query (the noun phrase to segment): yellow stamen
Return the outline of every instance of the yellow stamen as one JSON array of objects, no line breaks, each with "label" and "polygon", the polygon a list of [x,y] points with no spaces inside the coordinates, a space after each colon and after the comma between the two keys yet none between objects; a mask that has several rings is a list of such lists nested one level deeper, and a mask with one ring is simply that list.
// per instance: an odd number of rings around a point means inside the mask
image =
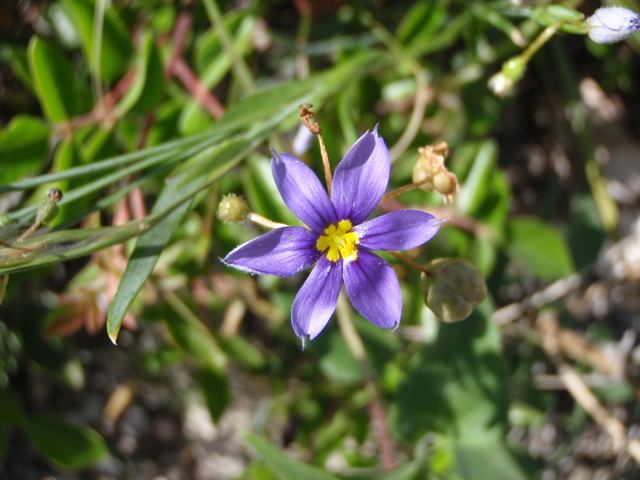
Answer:
[{"label": "yellow stamen", "polygon": [[357,256],[357,250],[356,245],[360,243],[357,233],[348,231],[353,227],[349,220],[342,220],[337,225],[331,225],[324,230],[324,235],[319,237],[315,246],[321,253],[328,249],[327,254],[328,261],[337,262],[340,256],[346,261],[356,260]]}]

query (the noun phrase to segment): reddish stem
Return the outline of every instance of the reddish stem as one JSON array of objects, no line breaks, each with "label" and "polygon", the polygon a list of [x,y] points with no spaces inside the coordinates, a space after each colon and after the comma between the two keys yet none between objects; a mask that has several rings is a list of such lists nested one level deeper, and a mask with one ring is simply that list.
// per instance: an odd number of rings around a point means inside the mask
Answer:
[{"label": "reddish stem", "polygon": [[371,424],[378,440],[380,450],[380,454],[383,470],[388,471],[393,470],[396,465],[396,459],[392,440],[389,432],[386,412],[381,403],[380,399],[376,393],[367,408],[371,420]]},{"label": "reddish stem", "polygon": [[173,68],[173,72],[175,75],[194,98],[202,105],[213,118],[219,119],[224,115],[225,111],[223,106],[209,91],[205,85],[201,83],[199,79],[184,60],[180,56],[174,59]]}]

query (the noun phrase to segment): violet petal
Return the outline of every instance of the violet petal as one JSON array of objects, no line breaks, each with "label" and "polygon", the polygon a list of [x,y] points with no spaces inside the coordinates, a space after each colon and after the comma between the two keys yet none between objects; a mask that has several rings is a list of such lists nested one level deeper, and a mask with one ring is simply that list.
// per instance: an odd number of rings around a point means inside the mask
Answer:
[{"label": "violet petal", "polygon": [[375,218],[365,222],[353,228],[360,240],[360,245],[371,250],[386,250],[391,251],[406,250],[420,246],[430,240],[438,231],[440,222],[436,221],[434,216],[425,212],[414,210],[398,210]]},{"label": "violet petal", "polygon": [[356,309],[361,315],[379,327],[389,328],[400,323],[402,307],[402,303],[398,279],[392,267],[384,260],[375,254],[365,249],[360,248],[356,259],[344,265],[343,278],[349,298]]},{"label": "violet petal", "polygon": [[333,176],[332,191],[332,200],[337,212],[339,220],[348,219],[355,225],[361,223],[372,213],[379,203],[388,185],[390,173],[390,160],[389,153],[383,139],[378,133],[376,127],[373,131],[365,133],[352,147],[337,167]]},{"label": "violet petal", "polygon": [[315,246],[318,238],[317,234],[303,227],[284,227],[273,230],[235,248],[222,260],[225,264],[251,274],[269,274],[284,277],[296,274],[314,264],[321,254]]},{"label": "violet petal", "polygon": [[311,169],[300,160],[293,156],[285,153],[280,157],[275,152],[272,161],[272,170],[275,182],[285,204],[299,219],[320,235],[328,225],[337,222],[335,209],[319,179]]},{"label": "violet petal", "polygon": [[328,260],[326,255],[322,255],[317,264],[295,297],[292,308],[291,320],[296,335],[304,339],[307,335],[312,340],[323,330],[335,310],[342,282],[343,266],[342,258],[335,263]]}]

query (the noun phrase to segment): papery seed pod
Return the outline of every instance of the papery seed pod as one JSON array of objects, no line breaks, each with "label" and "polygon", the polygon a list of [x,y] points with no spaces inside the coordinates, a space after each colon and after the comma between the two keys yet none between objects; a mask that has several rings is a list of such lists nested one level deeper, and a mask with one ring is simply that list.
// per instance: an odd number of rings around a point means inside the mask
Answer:
[{"label": "papery seed pod", "polygon": [[465,319],[470,315],[474,307],[483,302],[487,294],[487,286],[482,272],[471,262],[465,259],[457,258],[439,258],[424,266],[430,273],[430,275],[422,274],[421,279],[422,294],[426,304],[438,318],[448,323]]},{"label": "papery seed pod", "polygon": [[236,223],[246,220],[250,213],[250,209],[246,201],[242,198],[235,194],[230,194],[223,197],[219,204],[217,213],[219,218],[223,221],[229,223]]},{"label": "papery seed pod", "polygon": [[585,25],[588,31],[588,35],[594,43],[605,44],[609,44],[625,40],[637,32],[640,27],[640,15],[633,11],[623,7],[604,7],[599,9],[590,17],[586,21]]},{"label": "papery seed pod", "polygon": [[426,146],[418,149],[420,156],[414,165],[412,176],[412,182],[417,183],[424,182],[419,188],[425,191],[436,191],[445,197],[445,203],[453,201],[453,194],[458,190],[458,183],[456,175],[449,171],[444,164],[445,159],[448,154],[448,147],[446,142],[442,142],[435,146]]}]

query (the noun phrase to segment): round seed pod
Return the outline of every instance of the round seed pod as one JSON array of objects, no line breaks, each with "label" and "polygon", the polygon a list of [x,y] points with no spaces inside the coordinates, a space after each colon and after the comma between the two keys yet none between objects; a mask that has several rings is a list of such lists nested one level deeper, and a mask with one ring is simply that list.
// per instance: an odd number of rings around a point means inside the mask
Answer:
[{"label": "round seed pod", "polygon": [[439,258],[424,266],[431,274],[427,276],[424,272],[421,277],[422,294],[426,304],[438,318],[448,323],[465,319],[470,315],[474,307],[483,302],[487,294],[487,286],[482,272],[471,262],[465,259],[457,258]]},{"label": "round seed pod", "polygon": [[229,223],[235,223],[245,221],[251,212],[246,201],[242,198],[235,194],[230,194],[223,197],[219,204],[217,213],[219,218],[223,221]]}]

